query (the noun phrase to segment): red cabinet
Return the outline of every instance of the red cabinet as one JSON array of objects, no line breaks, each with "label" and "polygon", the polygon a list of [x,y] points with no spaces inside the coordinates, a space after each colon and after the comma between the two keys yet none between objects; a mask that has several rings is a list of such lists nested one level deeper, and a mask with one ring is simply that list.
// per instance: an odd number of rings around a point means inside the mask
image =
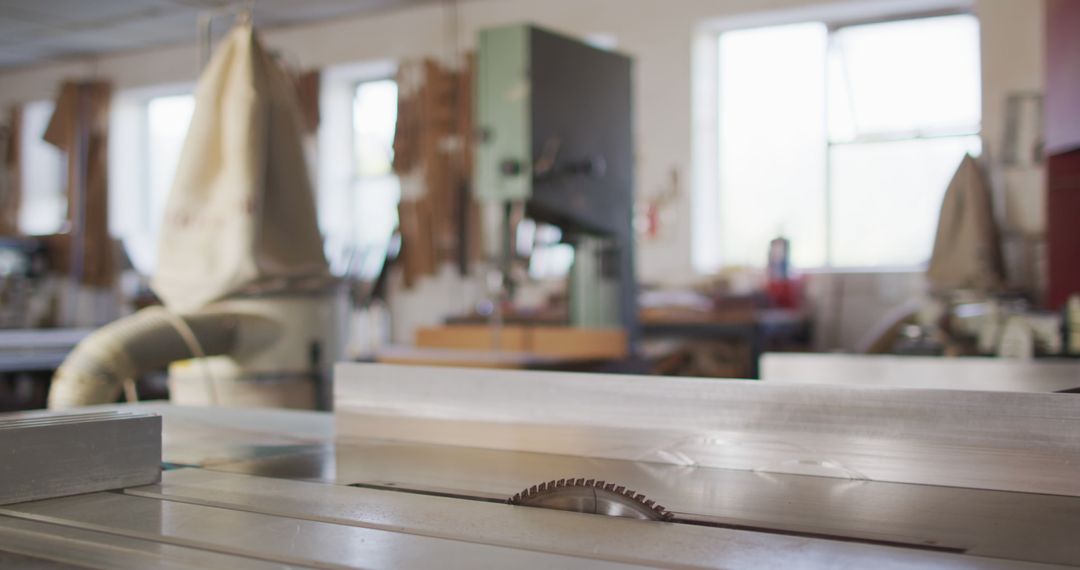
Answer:
[{"label": "red cabinet", "polygon": [[1080,150],[1049,156],[1047,163],[1048,190],[1047,201],[1048,208],[1047,223],[1048,267],[1048,305],[1053,308],[1059,308],[1070,294],[1080,292]]},{"label": "red cabinet", "polygon": [[1080,0],[1046,0],[1046,89],[1045,96],[1046,122],[1045,136],[1047,152],[1051,155],[1080,148]]},{"label": "red cabinet", "polygon": [[1048,303],[1051,308],[1059,308],[1071,293],[1080,293],[1080,0],[1046,0],[1046,51],[1045,134],[1047,157],[1047,194]]}]

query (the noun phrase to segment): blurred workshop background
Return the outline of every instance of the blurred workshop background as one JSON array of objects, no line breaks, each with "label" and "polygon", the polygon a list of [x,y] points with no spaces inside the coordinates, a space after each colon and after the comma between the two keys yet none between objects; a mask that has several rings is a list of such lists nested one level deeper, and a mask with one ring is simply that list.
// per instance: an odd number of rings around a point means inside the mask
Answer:
[{"label": "blurred workshop background", "polygon": [[[969,380],[933,362],[994,359],[1062,367],[1055,377],[1079,378],[1080,326],[1080,3],[1063,0],[547,0],[254,0],[41,0],[0,4],[0,411],[167,398],[179,403],[327,408],[332,363],[352,361],[744,378],[838,376],[845,366],[880,366],[862,355],[900,355],[926,370],[918,382],[947,389]],[[852,384],[883,376],[851,373]]]}]

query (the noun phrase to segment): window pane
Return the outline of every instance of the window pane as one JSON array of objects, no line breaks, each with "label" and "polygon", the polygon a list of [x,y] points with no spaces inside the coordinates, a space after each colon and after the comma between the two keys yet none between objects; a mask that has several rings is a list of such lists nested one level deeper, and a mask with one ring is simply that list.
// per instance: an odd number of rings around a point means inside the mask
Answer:
[{"label": "window pane", "polygon": [[397,115],[397,85],[393,79],[361,81],[352,92],[351,107],[330,106],[329,112],[335,115],[351,113],[351,153],[352,164],[347,167],[345,180],[320,187],[320,226],[324,232],[325,248],[332,272],[339,275],[347,274],[364,279],[374,279],[382,267],[398,218],[397,206],[400,199],[400,183],[392,171],[393,144]]},{"label": "window pane", "polygon": [[149,196],[148,229],[152,228],[155,235],[163,215],[168,194],[171,189],[181,151],[192,116],[195,104],[194,96],[186,94],[153,98],[149,102],[147,108],[148,142],[147,152]]},{"label": "window pane", "polygon": [[829,56],[830,134],[834,140],[849,140],[855,136],[886,132],[977,131],[981,115],[979,32],[976,18],[969,15],[949,16],[846,27],[834,32]]},{"label": "window pane", "polygon": [[764,266],[769,241],[781,234],[791,239],[793,263],[803,266],[819,266],[825,264],[824,195],[825,165],[825,70],[827,34],[824,24],[813,23],[729,32],[720,36],[719,72],[720,138],[720,248],[723,265]]},{"label": "window pane", "polygon": [[19,215],[19,225],[22,232],[33,235],[51,234],[60,230],[66,218],[67,199],[66,194],[66,161],[64,153],[42,139],[55,105],[50,101],[40,101],[26,104],[23,109],[22,148],[23,152],[21,165],[22,187],[21,205]]},{"label": "window pane", "polygon": [[393,157],[393,143],[397,114],[397,86],[394,80],[383,80],[362,82],[358,85],[353,103],[354,150],[355,154],[356,176],[360,177],[390,174]]},{"label": "window pane", "polygon": [[392,234],[398,223],[398,214],[397,207],[400,197],[400,186],[396,176],[387,175],[378,177],[369,177],[358,179],[354,186],[355,197],[350,218],[353,233],[351,237],[350,249],[354,247],[352,267],[345,269],[353,275],[368,280],[376,278],[385,258]]},{"label": "window pane", "polygon": [[123,213],[130,216],[137,213],[137,218],[130,223],[124,223],[124,245],[135,269],[144,274],[152,274],[156,266],[158,237],[169,193],[173,184],[180,155],[195,106],[195,98],[190,93],[141,99],[139,105],[145,105],[145,127],[145,134],[140,134],[136,140],[144,141],[145,148],[130,151],[137,157],[141,152],[145,158],[140,177],[132,180],[130,192],[135,194],[136,208],[124,208]]},{"label": "window pane", "polygon": [[831,236],[833,264],[840,266],[897,266],[923,264],[928,260],[932,249],[939,209],[947,186],[965,153],[978,154],[980,149],[979,136],[967,136],[894,142],[840,145],[832,147],[830,168]]}]

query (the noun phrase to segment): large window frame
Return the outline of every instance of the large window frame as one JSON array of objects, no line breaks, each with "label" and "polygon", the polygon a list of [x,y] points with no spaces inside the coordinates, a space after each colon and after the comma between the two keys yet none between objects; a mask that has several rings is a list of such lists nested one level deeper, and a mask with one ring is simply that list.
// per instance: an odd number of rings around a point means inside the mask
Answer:
[{"label": "large window frame", "polygon": [[[331,270],[335,275],[363,280],[373,279],[381,268],[397,222],[397,206],[402,194],[402,182],[392,170],[375,174],[362,174],[357,167],[357,135],[355,126],[357,97],[363,85],[394,81],[396,90],[397,64],[391,61],[377,61],[332,66],[324,69],[321,82],[320,108],[322,117],[318,135],[318,174],[317,197],[320,225]],[[369,196],[363,194],[389,191],[392,205],[377,222],[389,227],[385,232],[371,232],[355,214]]]},{"label": "large window frame", "polygon": [[[720,65],[720,38],[725,33],[816,22],[824,26],[827,34],[826,68],[836,47],[835,43],[840,32],[860,26],[897,23],[949,16],[967,16],[978,19],[968,2],[944,0],[934,8],[918,11],[874,12],[874,7],[854,13],[836,6],[815,10],[801,9],[788,12],[743,16],[705,23],[699,29],[694,43],[692,104],[693,108],[693,156],[694,202],[692,226],[692,261],[696,272],[710,275],[734,265],[724,258],[720,244],[723,238],[717,221],[722,207],[720,173],[721,123],[719,106],[721,78]],[[825,261],[821,265],[799,268],[811,272],[866,272],[919,271],[924,265],[844,264],[835,262],[833,227],[834,198],[831,194],[833,185],[834,161],[838,149],[884,144],[945,139],[970,138],[977,141],[975,153],[981,152],[981,109],[977,121],[954,128],[931,132],[892,130],[863,134],[847,140],[838,140],[830,128],[828,112],[830,97],[827,91],[825,96],[824,177],[824,233]],[[826,70],[824,82],[828,90],[831,71]],[[762,247],[761,258],[764,266],[765,251]]]},{"label": "large window frame", "polygon": [[[393,233],[398,223],[397,207],[401,199],[400,177],[393,171],[393,142],[397,116],[398,85],[395,76],[361,79],[354,84],[353,93],[352,119],[354,128],[352,140],[354,167],[349,212],[359,212],[364,205],[378,210],[375,216],[369,217],[367,221],[352,226],[362,232],[353,234],[353,245],[356,249],[353,261],[346,274],[368,281],[374,280],[380,272],[391,244]],[[388,131],[389,139],[382,142],[388,145],[386,170],[378,172],[363,172],[360,146],[366,136],[360,133],[362,118],[358,116],[363,91],[368,88],[384,90],[392,84],[394,126]],[[364,227],[364,223],[383,226],[374,230]]]},{"label": "large window frame", "polygon": [[[169,180],[161,185],[154,185],[153,170],[154,159],[151,155],[151,107],[155,101],[182,96],[191,97],[192,109],[194,105],[195,85],[190,82],[124,90],[116,93],[112,103],[109,163],[110,187],[110,233],[122,240],[135,269],[145,275],[152,275],[156,269],[157,257],[157,242],[165,206],[175,172],[162,176],[162,180]],[[177,160],[187,134],[185,129],[175,156]]]},{"label": "large window frame", "polygon": [[19,144],[23,147],[20,154],[21,188],[17,189],[22,195],[18,220],[19,231],[29,235],[45,235],[64,231],[67,221],[67,186],[68,182],[67,163],[67,154],[44,140],[43,137],[54,111],[54,102],[50,100],[40,100],[27,103],[23,106],[23,121]]},{"label": "large window frame", "polygon": [[[318,146],[315,190],[319,223],[325,242],[327,256],[334,274],[367,276],[375,265],[381,266],[381,258],[365,255],[362,232],[352,214],[357,211],[360,194],[376,187],[393,190],[395,196],[392,223],[396,224],[396,200],[400,198],[399,178],[391,171],[375,176],[359,176],[355,167],[353,107],[358,88],[366,83],[396,79],[396,65],[386,62],[333,66],[324,70],[320,100],[321,121],[317,139]],[[164,196],[153,196],[151,142],[151,106],[158,100],[180,96],[194,96],[195,85],[184,83],[123,90],[116,93],[113,103],[110,143],[110,231],[123,240],[136,269],[146,275],[152,274],[156,267],[157,239],[160,227],[157,212],[162,209],[160,201],[167,198],[168,189],[164,189]]]},{"label": "large window frame", "polygon": [[[884,265],[837,263],[836,239],[833,212],[836,205],[833,184],[835,173],[834,161],[838,150],[857,148],[867,148],[878,145],[951,140],[961,143],[966,142],[971,153],[977,156],[981,151],[981,107],[977,118],[971,122],[936,128],[908,130],[900,129],[884,129],[864,134],[859,134],[847,139],[835,136],[831,128],[827,128],[825,169],[826,249],[826,265],[820,269],[845,271],[858,270],[882,270],[905,271],[923,270],[925,263],[897,265]],[[972,18],[978,26],[978,17],[969,9],[948,9],[890,17],[849,20],[837,22],[826,22],[827,32],[827,48],[830,59],[838,48],[838,39],[841,32],[862,26],[881,24],[899,24],[952,16],[964,16]],[[827,103],[826,108],[826,125],[832,119]],[[831,93],[826,92],[827,102],[831,97]],[[826,90],[831,89],[827,79]]]}]

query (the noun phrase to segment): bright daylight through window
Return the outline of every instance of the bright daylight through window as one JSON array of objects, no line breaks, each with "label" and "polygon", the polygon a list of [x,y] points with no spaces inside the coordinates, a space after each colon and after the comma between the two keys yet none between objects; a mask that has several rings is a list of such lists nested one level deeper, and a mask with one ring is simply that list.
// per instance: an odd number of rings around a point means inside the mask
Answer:
[{"label": "bright daylight through window", "polygon": [[194,95],[189,94],[182,94],[154,98],[150,100],[147,106],[147,185],[149,192],[144,204],[147,223],[146,230],[156,248],[158,234],[182,149],[195,107]]},{"label": "bright daylight through window", "polygon": [[397,207],[400,197],[400,185],[392,170],[394,133],[396,128],[398,95],[396,82],[391,79],[363,81],[356,86],[352,108],[352,138],[354,167],[353,182],[347,197],[348,227],[351,233],[349,239],[353,255],[348,271],[362,278],[373,279],[382,267],[393,231],[398,222]]},{"label": "bright daylight through window", "polygon": [[[331,259],[337,254],[345,259],[339,267],[363,276],[378,272],[397,221],[397,205],[400,194],[398,182],[392,171],[393,145],[397,107],[397,86],[392,79],[359,82],[353,92],[351,106],[351,182],[329,198],[334,207],[323,210],[320,224],[327,235]],[[135,116],[140,125],[135,140],[145,158],[136,186],[139,190],[135,207],[118,208],[118,233],[125,235],[125,244],[136,268],[145,273],[152,273],[155,265],[158,234],[188,128],[194,111],[195,99],[190,92],[142,98]]]},{"label": "bright daylight through window", "polygon": [[44,235],[61,231],[66,218],[67,200],[66,189],[67,185],[66,160],[65,154],[42,138],[53,112],[54,104],[50,101],[38,101],[24,105],[23,114],[21,167],[23,194],[19,217],[19,229],[29,235]]},{"label": "bright daylight through window", "polygon": [[793,262],[800,267],[911,267],[929,259],[941,198],[964,153],[979,154],[981,106],[978,20],[965,14],[836,27],[817,22],[725,32],[719,37],[719,157],[719,195],[717,266],[762,266],[770,240],[781,234],[791,240]]}]

